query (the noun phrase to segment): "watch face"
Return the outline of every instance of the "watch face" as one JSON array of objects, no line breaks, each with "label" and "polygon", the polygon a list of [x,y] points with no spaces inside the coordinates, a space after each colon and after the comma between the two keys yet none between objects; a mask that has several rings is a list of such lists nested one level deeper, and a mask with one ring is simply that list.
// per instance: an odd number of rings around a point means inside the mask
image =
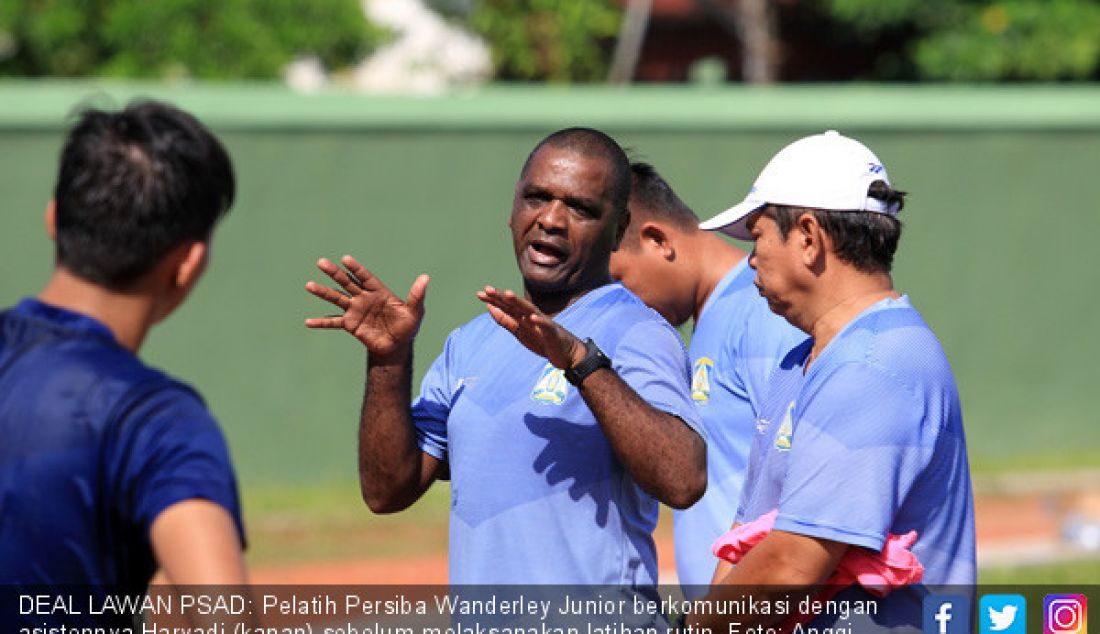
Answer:
[{"label": "watch face", "polygon": [[566,379],[576,387],[589,375],[598,369],[611,367],[610,359],[603,353],[590,337],[584,341],[586,354],[584,358],[572,368],[565,372]]}]

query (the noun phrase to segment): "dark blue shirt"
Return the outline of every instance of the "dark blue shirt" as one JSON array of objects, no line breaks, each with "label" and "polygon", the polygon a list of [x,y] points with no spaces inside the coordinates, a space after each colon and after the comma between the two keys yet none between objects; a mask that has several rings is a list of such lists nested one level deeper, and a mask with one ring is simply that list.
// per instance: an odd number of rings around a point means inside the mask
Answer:
[{"label": "dark blue shirt", "polygon": [[28,298],[14,308],[0,313],[0,584],[42,585],[81,584],[141,593],[155,569],[149,531],[155,518],[170,505],[189,499],[206,499],[222,506],[234,517],[243,540],[236,483],[224,437],[196,391],[147,365],[118,343],[102,322]]}]

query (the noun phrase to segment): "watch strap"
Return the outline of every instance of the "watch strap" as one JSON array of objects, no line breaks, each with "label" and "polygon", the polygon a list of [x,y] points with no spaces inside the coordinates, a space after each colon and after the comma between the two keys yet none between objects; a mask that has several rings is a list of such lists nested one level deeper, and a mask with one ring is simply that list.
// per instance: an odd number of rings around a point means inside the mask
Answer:
[{"label": "watch strap", "polygon": [[591,338],[584,339],[585,355],[583,359],[571,368],[565,370],[564,375],[568,382],[577,387],[590,375],[598,369],[612,367],[611,361],[602,351]]}]

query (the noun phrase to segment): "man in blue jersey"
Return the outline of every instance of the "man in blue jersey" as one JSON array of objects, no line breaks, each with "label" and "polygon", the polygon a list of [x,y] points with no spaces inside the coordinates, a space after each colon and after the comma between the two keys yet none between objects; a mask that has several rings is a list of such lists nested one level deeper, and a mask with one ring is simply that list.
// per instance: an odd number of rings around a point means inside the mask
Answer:
[{"label": "man in blue jersey", "polygon": [[631,587],[652,586],[658,577],[652,536],[659,501],[682,509],[701,497],[705,487],[705,449],[688,391],[688,363],[682,343],[667,322],[609,277],[609,258],[628,222],[629,162],[611,137],[592,129],[572,128],[553,133],[537,145],[522,168],[509,222],[524,287],[522,295],[489,287],[478,293],[490,311],[454,331],[425,377],[418,398],[410,403],[411,345],[422,318],[427,276],[418,277],[404,302],[352,258],[343,258],[346,271],[323,259],[318,266],[343,289],[343,293],[311,282],[306,289],[344,311],[341,316],[306,320],[309,327],[346,329],[368,348],[368,376],[360,429],[360,478],[364,499],[374,512],[397,512],[414,503],[437,478],[451,478],[450,577],[453,584],[619,584]]},{"label": "man in blue jersey", "polygon": [[692,397],[707,434],[708,488],[703,498],[690,508],[674,512],[674,531],[677,574],[686,598],[697,598],[707,591],[718,561],[711,552],[713,541],[730,528],[740,499],[749,452],[755,428],[756,410],[764,395],[767,379],[785,353],[805,336],[771,311],[752,283],[754,273],[747,265],[746,253],[721,238],[698,228],[699,219],[649,163],[632,163],[633,184],[629,204],[631,221],[620,248],[612,255],[611,274],[677,327],[693,318],[689,356],[692,363]]},{"label": "man in blue jersey", "polygon": [[[91,586],[95,592],[143,593],[157,567],[172,584],[241,584],[245,579],[242,551],[243,536],[236,484],[225,441],[199,395],[190,387],[145,364],[136,356],[152,326],[169,316],[184,301],[205,270],[214,225],[233,202],[235,183],[230,159],[218,140],[192,116],[161,102],[137,102],[119,112],[85,110],[74,125],[63,148],[54,196],[47,209],[46,224],[56,246],[55,269],[41,293],[0,314],[0,537],[0,584],[48,586],[72,585]],[[33,626],[52,621],[42,615],[32,615]],[[52,615],[71,625],[82,617]]]},{"label": "man in blue jersey", "polygon": [[[943,349],[908,299],[894,289],[890,271],[901,228],[896,216],[903,204],[903,193],[891,188],[883,163],[861,143],[831,131],[799,140],[780,151],[763,170],[744,201],[701,225],[756,242],[749,263],[756,271],[755,284],[772,309],[810,336],[787,354],[774,375],[758,421],[738,522],[749,522],[777,509],[774,528],[733,567],[722,570],[711,598],[738,596],[749,586],[772,586],[799,593],[828,580],[846,555],[857,548],[878,554],[887,542],[914,531],[917,539],[909,548],[923,567],[924,585],[971,584],[975,581],[974,528],[971,489],[958,393]],[[922,588],[900,587],[879,602],[878,613],[852,631],[869,631],[864,627],[920,627]],[[776,615],[748,617],[742,625],[766,624],[779,619]],[[847,588],[845,598],[871,598],[861,588]],[[715,617],[697,616],[690,623],[716,625]],[[819,616],[815,625],[829,625],[838,616]]]}]

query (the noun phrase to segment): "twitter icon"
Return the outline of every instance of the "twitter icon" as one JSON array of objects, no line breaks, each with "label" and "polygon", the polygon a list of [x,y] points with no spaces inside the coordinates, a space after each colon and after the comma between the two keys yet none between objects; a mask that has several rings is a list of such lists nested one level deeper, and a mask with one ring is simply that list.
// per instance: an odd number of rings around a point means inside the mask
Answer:
[{"label": "twitter icon", "polygon": [[1022,595],[1008,594],[997,594],[995,595],[985,595],[981,597],[979,610],[980,634],[1026,634],[1026,600]]}]

